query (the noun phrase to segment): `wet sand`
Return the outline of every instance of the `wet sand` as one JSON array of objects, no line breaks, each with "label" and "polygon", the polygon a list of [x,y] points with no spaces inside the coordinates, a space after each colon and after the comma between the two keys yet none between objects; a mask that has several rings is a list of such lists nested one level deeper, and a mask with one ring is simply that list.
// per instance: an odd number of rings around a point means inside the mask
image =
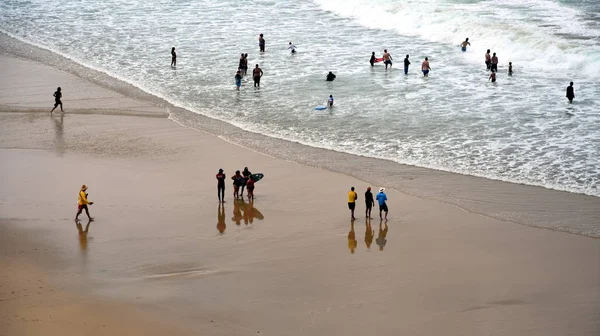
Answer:
[{"label": "wet sand", "polygon": [[[3,270],[0,291],[1,335],[103,335],[108,333],[206,335],[332,335],[377,332],[418,335],[444,334],[449,335],[597,335],[600,329],[600,240],[528,227],[485,217],[439,201],[423,199],[388,189],[390,214],[388,223],[364,219],[363,192],[369,184],[349,176],[270,157],[226,142],[212,135],[183,128],[165,118],[165,109],[92,84],[75,76],[29,61],[0,55],[3,77],[0,87],[0,127],[1,184],[0,193],[0,266]],[[215,173],[223,167],[228,175],[246,166],[267,176],[257,184],[255,204],[233,202],[228,182],[224,208],[217,205]],[[73,222],[77,192],[82,183],[88,184],[94,222]],[[351,185],[359,191],[357,219],[352,225],[344,198]],[[63,87],[65,114],[48,115],[54,90]]]}]

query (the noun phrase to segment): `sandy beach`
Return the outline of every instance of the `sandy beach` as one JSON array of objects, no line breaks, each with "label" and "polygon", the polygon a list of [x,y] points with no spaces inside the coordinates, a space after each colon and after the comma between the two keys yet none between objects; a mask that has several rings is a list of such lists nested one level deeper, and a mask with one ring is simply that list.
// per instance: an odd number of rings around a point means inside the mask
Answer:
[{"label": "sandy beach", "polygon": [[[0,86],[0,151],[2,166],[0,197],[0,266],[3,270],[0,282],[0,335],[162,335],[351,335],[371,332],[416,335],[597,335],[600,331],[600,243],[598,239],[526,226],[485,216],[460,208],[439,196],[432,199],[413,196],[405,190],[386,189],[390,206],[389,222],[365,219],[363,198],[366,187],[379,188],[377,177],[369,182],[348,175],[301,164],[241,147],[212,134],[188,129],[168,119],[169,109],[154,102],[133,97],[37,62],[2,54],[0,60],[3,76]],[[267,176],[257,184],[255,203],[233,201],[231,183],[227,184],[225,205],[221,208],[217,202],[215,173],[222,167],[228,176],[245,166]],[[80,185],[87,184],[94,222],[73,222]],[[359,196],[356,221],[351,222],[345,199],[350,186],[356,187]],[[598,218],[597,198],[586,197],[580,211],[587,218]],[[62,87],[65,112],[49,115],[57,85]],[[564,193],[531,188],[529,197],[551,194],[560,199]],[[454,180],[440,178],[428,183],[439,185]],[[486,199],[486,206],[492,209],[501,203]],[[507,189],[520,187],[507,183],[493,182]]]}]

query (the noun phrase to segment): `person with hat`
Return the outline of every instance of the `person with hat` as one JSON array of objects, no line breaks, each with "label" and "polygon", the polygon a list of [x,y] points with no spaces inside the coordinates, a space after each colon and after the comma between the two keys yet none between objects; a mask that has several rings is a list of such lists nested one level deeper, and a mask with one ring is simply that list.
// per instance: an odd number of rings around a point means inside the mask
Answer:
[{"label": "person with hat", "polygon": [[371,187],[368,187],[366,192],[365,193],[365,201],[366,205],[365,216],[367,218],[371,218],[371,212],[372,208],[374,205],[374,200],[373,195],[371,191]]},{"label": "person with hat", "polygon": [[223,170],[224,169],[219,169],[218,174],[216,174],[216,178],[218,181],[217,187],[218,193],[218,198],[220,203],[224,203],[225,187],[225,182],[226,176]]},{"label": "person with hat", "polygon": [[387,197],[385,193],[384,194],[385,188],[383,188],[383,187],[379,189],[379,193],[375,196],[378,201],[379,205],[379,211],[380,219],[384,219],[382,217],[382,211],[386,212],[385,213],[385,219],[387,222],[388,208],[386,202],[387,201]]},{"label": "person with hat", "polygon": [[94,219],[89,214],[88,206],[86,205],[92,205],[93,203],[94,202],[89,202],[87,198],[88,194],[86,192],[87,188],[88,189],[86,185],[82,185],[78,197],[78,210],[76,214],[75,220],[77,221],[79,216],[82,212],[84,209],[90,221]]},{"label": "person with hat", "polygon": [[354,187],[351,187],[351,189],[348,193],[348,208],[350,209],[351,213],[351,220],[355,220],[354,214],[355,206],[357,198],[357,194]]}]

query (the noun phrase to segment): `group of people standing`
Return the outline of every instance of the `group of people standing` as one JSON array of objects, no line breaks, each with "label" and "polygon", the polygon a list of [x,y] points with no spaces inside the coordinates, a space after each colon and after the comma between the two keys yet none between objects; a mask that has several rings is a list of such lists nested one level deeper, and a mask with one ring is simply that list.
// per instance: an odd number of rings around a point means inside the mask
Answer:
[{"label": "group of people standing", "polygon": [[[252,176],[252,174],[246,166],[241,173],[238,169],[235,173],[231,178],[233,181],[233,195],[234,199],[243,199],[244,189],[248,190],[247,191],[247,196],[249,201],[251,202],[254,200],[254,196],[255,182]],[[226,175],[223,169],[219,169],[216,175],[217,183],[218,199],[220,203],[225,203],[225,187]]]},{"label": "group of people standing", "polygon": [[[378,194],[374,198],[370,188],[372,187],[368,187],[365,193],[365,218],[371,219],[371,212],[372,208],[375,204],[375,200],[377,200],[379,207],[379,215],[380,219],[384,219],[387,221],[388,210],[387,203],[387,196],[385,193],[385,188],[381,187]],[[355,208],[358,197],[354,187],[352,187],[348,193],[348,207],[351,213],[351,221],[356,219],[354,215]],[[381,217],[383,212],[385,213],[385,217]]]},{"label": "group of people standing", "polygon": [[[393,64],[393,59],[391,55],[386,48],[384,52],[380,59],[376,58],[375,53],[376,52],[372,52],[369,62],[372,68],[376,62],[382,61],[385,65],[385,69],[391,68]],[[431,69],[429,62],[428,57],[425,58],[421,65],[421,70],[425,78],[429,76],[428,75]],[[409,66],[411,63],[409,60],[409,55],[407,54],[404,60],[404,71],[405,75],[408,75]]]}]

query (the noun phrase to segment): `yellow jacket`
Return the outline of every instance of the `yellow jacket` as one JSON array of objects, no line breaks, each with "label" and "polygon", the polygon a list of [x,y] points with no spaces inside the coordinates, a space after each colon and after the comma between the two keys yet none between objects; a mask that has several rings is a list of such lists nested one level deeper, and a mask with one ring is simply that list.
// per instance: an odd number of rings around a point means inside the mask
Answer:
[{"label": "yellow jacket", "polygon": [[89,204],[89,201],[87,200],[87,196],[85,192],[86,191],[81,190],[79,193],[78,200],[78,205],[85,205]]}]

